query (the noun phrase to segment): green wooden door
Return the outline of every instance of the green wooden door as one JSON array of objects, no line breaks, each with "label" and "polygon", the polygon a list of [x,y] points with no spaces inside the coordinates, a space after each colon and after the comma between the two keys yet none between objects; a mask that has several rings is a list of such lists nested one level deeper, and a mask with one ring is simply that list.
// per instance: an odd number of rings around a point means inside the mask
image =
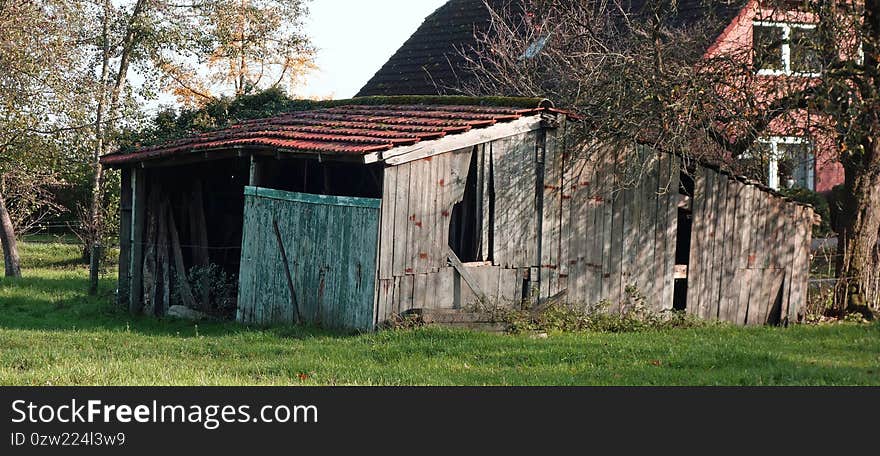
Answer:
[{"label": "green wooden door", "polygon": [[380,200],[295,193],[246,186],[243,236],[237,318],[241,323],[261,325],[295,323],[295,306],[303,322],[331,328],[372,329],[374,325],[374,300]]}]

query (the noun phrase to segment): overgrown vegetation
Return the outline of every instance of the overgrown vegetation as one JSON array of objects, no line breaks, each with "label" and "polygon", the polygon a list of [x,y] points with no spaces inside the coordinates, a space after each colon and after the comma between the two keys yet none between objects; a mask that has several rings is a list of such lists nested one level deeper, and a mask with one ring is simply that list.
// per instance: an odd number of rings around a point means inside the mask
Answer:
[{"label": "overgrown vegetation", "polygon": [[515,333],[534,331],[575,332],[609,332],[613,333],[669,330],[669,329],[713,326],[714,324],[702,321],[679,311],[653,312],[643,306],[636,306],[617,313],[609,312],[610,302],[604,301],[593,305],[579,306],[554,303],[538,310],[526,309],[509,309],[502,307],[488,308],[496,321],[508,323],[510,332]]},{"label": "overgrown vegetation", "polygon": [[24,279],[0,279],[0,384],[7,385],[880,385],[880,326],[850,323],[782,328],[695,327],[619,333],[550,331],[546,340],[524,335],[500,335],[430,328],[422,328],[355,335],[342,334],[306,327],[249,328],[228,322],[188,322],[180,320],[133,317],[114,305],[115,271],[103,273],[98,297],[87,296],[87,271],[79,262],[77,245],[23,243]]}]

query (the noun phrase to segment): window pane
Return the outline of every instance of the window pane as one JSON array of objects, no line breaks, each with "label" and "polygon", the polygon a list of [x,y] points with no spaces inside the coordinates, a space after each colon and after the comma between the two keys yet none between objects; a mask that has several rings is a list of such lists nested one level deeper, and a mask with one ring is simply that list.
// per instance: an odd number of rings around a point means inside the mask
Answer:
[{"label": "window pane", "polygon": [[807,29],[794,26],[791,30],[791,59],[792,71],[796,72],[811,73],[819,73],[821,70],[821,58],[820,60],[818,33],[817,29]]},{"label": "window pane", "polygon": [[754,35],[753,38],[754,62],[757,69],[780,70],[784,69],[782,54],[783,36],[783,28],[775,26],[766,26],[754,25],[753,30]]},{"label": "window pane", "polygon": [[794,186],[814,190],[814,171],[815,161],[809,144],[803,143],[801,144],[778,144],[778,150],[783,156],[779,166],[780,181],[782,185],[788,187],[790,182]]}]

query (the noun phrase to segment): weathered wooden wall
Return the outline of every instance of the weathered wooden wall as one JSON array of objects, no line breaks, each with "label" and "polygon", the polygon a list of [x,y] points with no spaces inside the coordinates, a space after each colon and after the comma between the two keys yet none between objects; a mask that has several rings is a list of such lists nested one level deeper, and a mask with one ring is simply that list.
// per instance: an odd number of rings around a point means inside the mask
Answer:
[{"label": "weathered wooden wall", "polygon": [[[677,273],[687,280],[687,310],[702,317],[751,324],[793,320],[806,300],[807,262],[812,210],[789,202],[763,189],[704,166],[696,166],[694,195],[682,194],[682,158],[641,147],[601,148],[573,159],[566,145],[563,126],[515,136],[385,169],[379,259],[379,287],[377,309],[379,320],[415,308],[455,308],[471,306],[479,297],[447,260],[450,218],[454,205],[463,199],[472,153],[477,155],[479,198],[483,219],[479,259],[463,265],[488,300],[516,305],[524,299],[558,299],[587,306],[606,300],[612,313],[638,302],[657,312],[674,308]],[[691,264],[676,265],[680,208],[693,217],[692,239],[691,248],[681,253]]]},{"label": "weathered wooden wall", "polygon": [[371,329],[375,326],[374,311],[376,258],[380,201],[375,199],[314,195],[247,187],[246,194],[237,320],[243,323],[260,325],[294,323],[297,307],[300,321],[335,328]]},{"label": "weathered wooden wall", "polygon": [[[558,268],[547,271],[551,277],[549,295],[565,291],[568,302],[590,305],[607,300],[612,311],[621,310],[621,303],[635,303],[637,294],[641,294],[647,307],[655,311],[670,310],[673,306],[675,254],[678,218],[680,159],[674,155],[653,153],[640,148],[608,148],[595,151],[565,166],[566,172],[559,187],[564,190],[553,193],[554,203],[562,206],[561,228],[549,238],[560,243],[559,260],[550,263]],[[639,164],[634,168],[625,168],[634,163]]]},{"label": "weathered wooden wall", "polygon": [[[451,217],[455,204],[462,200],[473,155],[477,155],[477,200],[483,219],[479,258],[464,265],[488,299],[493,301],[518,302],[522,299],[524,277],[535,264],[537,231],[535,192],[536,184],[535,153],[536,131],[390,167],[385,169],[379,258],[378,311],[379,321],[414,308],[453,308],[466,306],[477,299],[476,294],[448,262],[448,249]],[[495,207],[492,214],[494,229],[490,229],[490,194],[494,190],[496,201],[506,201],[504,205]]]},{"label": "weathered wooden wall", "polygon": [[694,220],[688,280],[688,311],[702,318],[723,320],[742,325],[776,324],[786,321],[796,322],[806,302],[809,274],[809,258],[813,212],[812,208],[790,203],[759,188],[717,171],[702,167],[694,175],[693,216]]}]

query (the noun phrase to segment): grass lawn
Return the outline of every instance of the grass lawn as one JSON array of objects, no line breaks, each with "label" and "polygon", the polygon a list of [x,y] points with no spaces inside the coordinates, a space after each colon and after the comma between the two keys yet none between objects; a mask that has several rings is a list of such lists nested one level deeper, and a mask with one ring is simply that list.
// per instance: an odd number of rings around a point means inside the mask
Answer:
[{"label": "grass lawn", "polygon": [[110,270],[102,280],[100,297],[86,296],[87,269],[76,261],[77,247],[65,245],[23,243],[24,279],[16,280],[0,279],[0,385],[543,385],[880,385],[880,325],[800,326],[786,329],[717,327],[623,334],[553,334],[547,339],[446,330],[433,328],[358,335],[339,334],[308,328],[253,329],[231,323],[198,323],[133,317],[114,308],[115,271]]}]

